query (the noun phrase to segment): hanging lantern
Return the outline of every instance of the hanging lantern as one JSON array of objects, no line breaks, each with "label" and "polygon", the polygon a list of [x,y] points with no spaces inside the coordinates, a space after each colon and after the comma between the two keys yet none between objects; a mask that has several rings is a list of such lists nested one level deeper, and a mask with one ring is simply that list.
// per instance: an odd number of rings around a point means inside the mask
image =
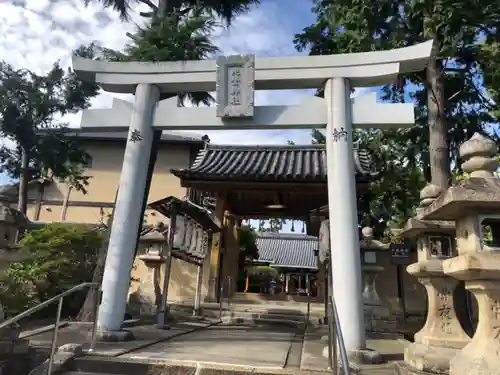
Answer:
[{"label": "hanging lantern", "polygon": [[184,245],[184,241],[186,229],[186,224],[184,216],[178,215],[177,214],[175,222],[175,226],[176,226],[174,235],[173,246],[176,249],[181,249]]}]

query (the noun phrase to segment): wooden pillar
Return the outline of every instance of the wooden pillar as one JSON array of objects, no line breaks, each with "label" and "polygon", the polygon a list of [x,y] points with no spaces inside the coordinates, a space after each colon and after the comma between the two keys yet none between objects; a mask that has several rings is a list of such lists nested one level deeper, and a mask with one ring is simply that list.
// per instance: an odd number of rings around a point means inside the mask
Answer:
[{"label": "wooden pillar", "polygon": [[224,228],[224,218],[225,204],[224,197],[221,195],[217,197],[214,215],[214,222],[221,227],[221,231],[213,234],[212,245],[210,252],[210,268],[209,289],[207,297],[208,301],[217,301],[220,274],[219,276],[222,245],[223,244]]},{"label": "wooden pillar", "polygon": [[[238,220],[226,211],[225,230],[224,249],[225,253],[224,255],[223,274],[225,283],[229,277],[229,284],[225,284],[225,295],[228,296],[232,295],[236,290],[238,279],[238,269],[240,249],[239,246],[239,229]],[[230,290],[227,290],[228,286]]]}]

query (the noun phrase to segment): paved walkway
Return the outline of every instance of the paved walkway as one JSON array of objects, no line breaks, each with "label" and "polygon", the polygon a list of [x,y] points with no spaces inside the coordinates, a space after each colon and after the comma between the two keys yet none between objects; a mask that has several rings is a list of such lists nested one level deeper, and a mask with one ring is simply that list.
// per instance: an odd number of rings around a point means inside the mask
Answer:
[{"label": "paved walkway", "polygon": [[152,345],[140,350],[136,350],[127,354],[121,355],[117,358],[152,361],[181,362],[195,362],[205,364],[211,364],[241,366],[253,366],[262,368],[281,369],[286,366],[289,353],[298,329],[280,325],[271,326],[267,325],[216,325],[208,328]]},{"label": "paved walkway", "polygon": [[[170,330],[158,330],[152,325],[140,325],[128,328],[134,333],[136,340],[123,343],[97,343],[95,355],[118,361],[150,363],[170,365],[205,366],[215,366],[219,368],[250,368],[254,371],[292,371],[326,372],[328,367],[328,360],[322,356],[326,343],[321,339],[326,329],[310,325],[306,331],[302,328],[281,324],[221,324],[215,320],[207,320],[201,321],[187,318],[185,321],[173,323]],[[402,359],[403,346],[397,339],[380,337],[368,339],[368,347],[379,351],[388,362]],[[58,341],[58,346],[68,343],[87,342],[90,335],[91,324],[70,324],[61,329]],[[386,364],[377,366],[361,366],[358,373],[369,375],[379,375],[393,373],[392,364]],[[52,331],[41,333],[29,337],[32,345],[49,348],[52,337]]]},{"label": "paved walkway", "polygon": [[[144,348],[175,337],[185,335],[218,323],[220,321],[205,319],[203,320],[187,318],[181,321],[172,322],[170,329],[162,330],[157,329],[153,324],[140,324],[125,328],[133,333],[135,340],[126,342],[116,343],[97,342],[95,346],[95,355],[110,356],[115,356]],[[91,334],[92,324],[88,323],[74,322],[66,322],[64,326],[60,328],[57,340],[57,346],[72,343],[84,343],[84,348],[89,346]],[[39,333],[31,334],[26,338],[30,341],[30,345],[34,347],[42,347],[49,348],[53,337],[53,324],[45,330]],[[23,336],[27,336],[25,331]]]}]

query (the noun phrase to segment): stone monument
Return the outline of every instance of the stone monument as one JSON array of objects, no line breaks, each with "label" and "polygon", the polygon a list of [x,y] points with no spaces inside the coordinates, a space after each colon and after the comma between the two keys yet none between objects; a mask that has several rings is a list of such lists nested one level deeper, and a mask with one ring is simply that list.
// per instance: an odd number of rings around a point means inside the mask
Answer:
[{"label": "stone monument", "polygon": [[[496,174],[498,163],[496,158],[498,150],[495,142],[477,133],[460,147],[459,152],[463,161],[462,166],[463,171],[469,174],[469,178],[454,184],[444,192],[423,211],[422,218],[429,220],[454,220],[456,227],[456,246],[459,254],[442,262],[442,270],[447,276],[465,281],[466,289],[472,293],[478,302],[478,325],[471,341],[450,360],[449,375],[500,375],[500,219],[500,180]],[[442,314],[449,314],[450,309],[442,309]],[[449,299],[445,303],[449,307]],[[489,226],[488,230],[482,226]]]},{"label": "stone monument", "polygon": [[[239,130],[257,129],[326,128],[326,151],[331,247],[334,253],[331,261],[333,290],[337,300],[338,313],[347,350],[355,355],[366,349],[361,275],[352,138],[353,127],[383,128],[410,127],[414,125],[414,109],[412,104],[399,104],[377,103],[374,93],[350,100],[351,88],[375,86],[391,83],[401,74],[423,70],[428,61],[434,42],[428,42],[400,49],[352,54],[277,58],[260,58],[236,57],[216,60],[167,62],[112,62],[73,58],[73,68],[81,78],[98,83],[105,91],[135,94],[134,104],[115,99],[112,109],[83,110],[81,126],[87,130],[98,131],[129,131],[116,203],[115,220],[111,233],[102,286],[103,296],[98,318],[98,329],[119,336],[125,310],[129,283],[130,269],[135,251],[136,236],[143,210],[142,201],[136,197],[144,197],[154,130],[224,129]],[[298,89],[316,89],[324,87],[324,98],[310,96],[302,105],[253,107],[253,90]],[[177,106],[177,97],[160,101],[160,93],[196,92],[217,90],[218,108],[190,108]]]},{"label": "stone monument", "polygon": [[409,219],[401,233],[404,237],[417,239],[417,253],[418,261],[407,267],[407,272],[418,278],[419,282],[425,287],[428,298],[428,306],[426,322],[423,328],[415,334],[414,343],[409,343],[405,349],[404,357],[407,373],[421,372],[442,374],[448,372],[450,359],[469,342],[469,338],[462,328],[456,313],[454,303],[454,293],[459,281],[444,274],[443,269],[443,262],[455,255],[454,246],[455,224],[451,221],[423,220],[421,216],[424,210],[438,198],[441,192],[438,186],[428,184],[422,190],[420,194],[421,201],[415,217]]}]

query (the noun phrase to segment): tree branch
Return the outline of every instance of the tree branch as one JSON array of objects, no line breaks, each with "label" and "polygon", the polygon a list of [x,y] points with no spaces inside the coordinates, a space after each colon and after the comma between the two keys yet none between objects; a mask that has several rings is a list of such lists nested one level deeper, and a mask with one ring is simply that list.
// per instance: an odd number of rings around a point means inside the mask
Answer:
[{"label": "tree branch", "polygon": [[149,0],[139,0],[139,2],[144,4],[150,7],[153,11],[153,12],[157,12],[158,8],[158,7]]},{"label": "tree branch", "polygon": [[126,32],[126,36],[133,40],[137,42],[138,40],[138,38],[134,35],[129,32]]}]

